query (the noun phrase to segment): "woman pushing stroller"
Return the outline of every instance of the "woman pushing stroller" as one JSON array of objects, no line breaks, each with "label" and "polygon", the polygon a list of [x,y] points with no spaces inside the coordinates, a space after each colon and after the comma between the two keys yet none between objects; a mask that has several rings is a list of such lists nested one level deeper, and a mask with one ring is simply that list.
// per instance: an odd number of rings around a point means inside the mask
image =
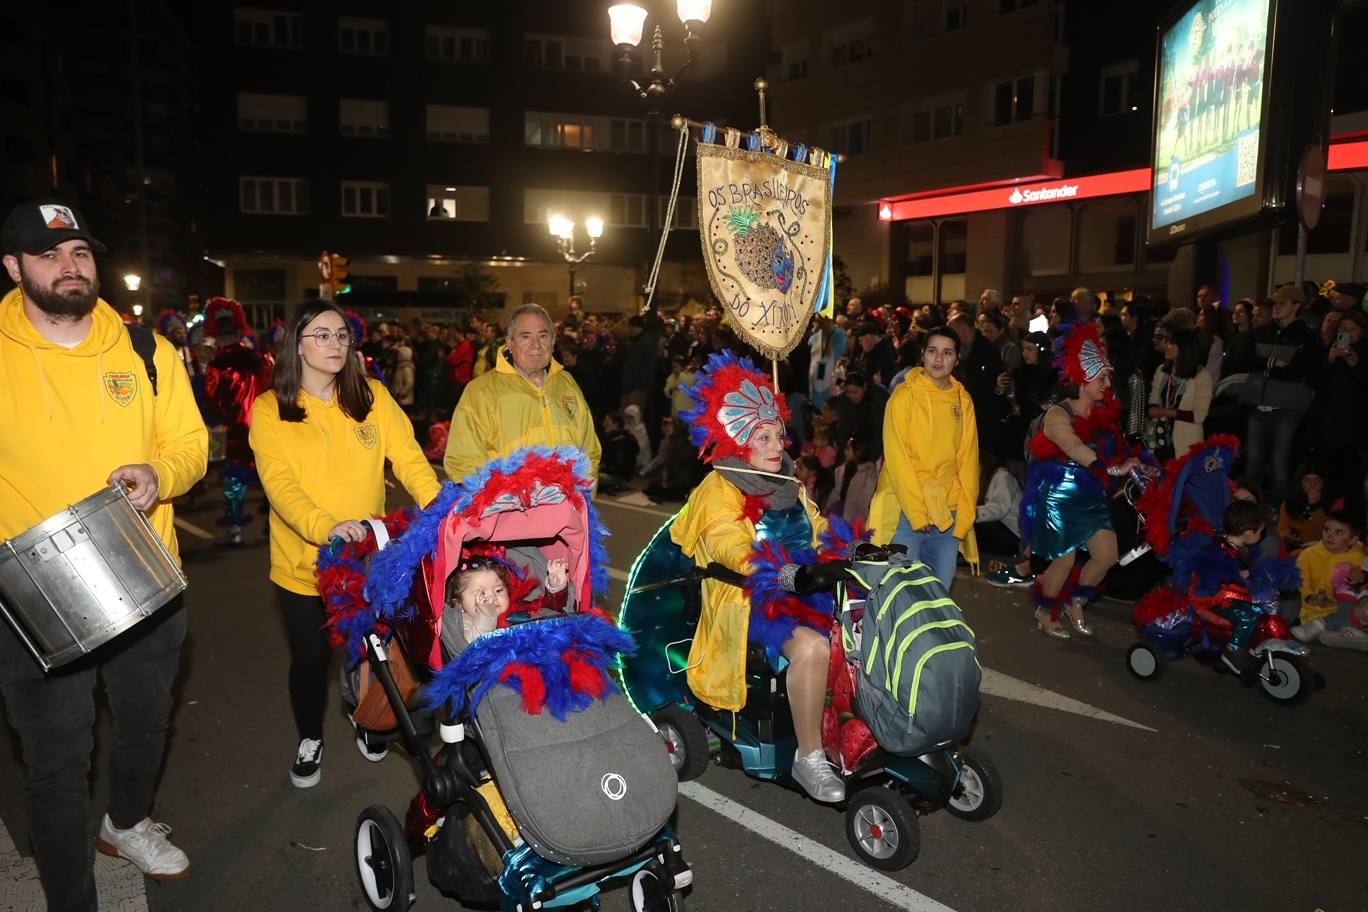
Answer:
[{"label": "woman pushing stroller", "polygon": [[679,415],[690,427],[691,440],[714,471],[694,490],[670,530],[671,539],[701,568],[716,563],[747,578],[744,589],[710,578],[702,583],[702,613],[690,651],[687,681],[694,695],[711,707],[738,712],[745,705],[747,643],[759,645],[777,668],[787,661],[787,688],[798,745],[791,775],[818,802],[839,802],[845,798],[845,787],[828,762],[822,747],[821,725],[830,656],[831,607],[829,598],[797,594],[821,588],[832,572],[817,563],[816,547],[827,525],[794,476],[793,460],[784,451],[787,405],[750,361],[726,351],[711,356],[698,382],[687,391],[695,407]]}]

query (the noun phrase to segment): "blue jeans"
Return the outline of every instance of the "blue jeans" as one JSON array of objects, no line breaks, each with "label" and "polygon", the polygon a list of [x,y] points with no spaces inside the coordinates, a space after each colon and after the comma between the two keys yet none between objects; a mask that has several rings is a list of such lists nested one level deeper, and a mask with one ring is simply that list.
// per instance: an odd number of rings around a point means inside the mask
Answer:
[{"label": "blue jeans", "polygon": [[1247,437],[1242,448],[1245,458],[1245,480],[1262,485],[1263,502],[1274,509],[1281,504],[1292,471],[1291,454],[1297,431],[1302,419],[1302,413],[1286,409],[1263,411],[1256,409],[1251,412],[1248,420]]},{"label": "blue jeans", "polygon": [[901,515],[891,542],[906,547],[908,557],[926,564],[936,578],[942,582],[948,592],[954,582],[959,542],[955,536],[953,522],[950,528],[944,531],[917,532],[913,530],[906,515]]},{"label": "blue jeans", "polygon": [[97,674],[102,678],[113,718],[109,812],[114,827],[129,828],[149,815],[172,710],[172,691],[187,623],[183,601],[179,598],[93,654],[47,675],[7,623],[0,623],[0,687],[10,725],[19,733],[26,772],[26,815],[30,839],[50,912],[96,912],[98,906],[93,871],[94,832],[91,818],[89,776],[96,714],[94,695]]}]

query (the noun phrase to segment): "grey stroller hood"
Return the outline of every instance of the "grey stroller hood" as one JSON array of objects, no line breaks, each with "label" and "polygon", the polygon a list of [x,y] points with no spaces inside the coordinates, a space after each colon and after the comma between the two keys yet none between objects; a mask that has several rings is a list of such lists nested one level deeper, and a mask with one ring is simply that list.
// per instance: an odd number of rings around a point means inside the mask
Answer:
[{"label": "grey stroller hood", "polygon": [[678,781],[663,740],[617,691],[560,721],[549,712],[531,715],[523,709],[520,695],[509,687],[496,686],[480,701],[475,720],[503,797],[522,835],[538,854],[555,863],[588,866],[610,862],[637,850],[658,834],[675,809]]}]

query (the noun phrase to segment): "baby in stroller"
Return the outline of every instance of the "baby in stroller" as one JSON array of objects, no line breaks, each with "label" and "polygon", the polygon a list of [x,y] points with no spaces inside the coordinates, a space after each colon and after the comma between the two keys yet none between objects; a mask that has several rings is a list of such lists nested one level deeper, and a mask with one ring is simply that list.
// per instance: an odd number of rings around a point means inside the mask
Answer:
[{"label": "baby in stroller", "polygon": [[[403,822],[379,804],[363,810],[357,825],[357,870],[367,901],[376,909],[404,908],[413,897],[411,851],[426,852],[429,880],[467,905],[519,909],[565,907],[592,900],[610,880],[630,877],[635,909],[678,909],[691,875],[669,825],[678,783],[663,743],[650,724],[631,708],[609,677],[618,655],[635,645],[593,606],[595,594],[607,591],[604,534],[589,496],[593,483],[586,458],[572,449],[527,449],[488,464],[460,486],[447,485],[432,507],[409,518],[404,532],[372,556],[364,571],[367,619],[344,622],[350,634],[362,628],[362,652],[386,693],[404,742],[421,767],[423,783]],[[431,757],[389,670],[397,643],[413,658],[425,685],[412,702],[435,715],[443,746]]]}]

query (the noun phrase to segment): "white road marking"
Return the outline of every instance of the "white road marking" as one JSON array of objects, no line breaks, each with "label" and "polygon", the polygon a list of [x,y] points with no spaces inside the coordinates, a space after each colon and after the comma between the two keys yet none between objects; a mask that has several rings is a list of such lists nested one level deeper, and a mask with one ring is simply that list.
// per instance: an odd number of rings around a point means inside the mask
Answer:
[{"label": "white road marking", "polygon": [[[34,860],[21,856],[2,821],[0,821],[0,909],[41,911],[47,907]],[[148,912],[144,876],[129,862],[95,853],[94,870],[100,912]]]},{"label": "white road marking", "polygon": [[610,567],[606,569],[610,579],[626,582],[629,577],[628,573],[615,568]]},{"label": "white road marking", "polygon": [[601,507],[605,505],[620,509],[647,514],[665,519],[670,518],[677,511],[660,509],[643,505],[652,503],[642,495],[627,495],[623,498],[600,497],[595,500],[595,505]]},{"label": "white road marking", "polygon": [[1082,716],[1154,733],[1156,729],[1113,714],[1047,689],[985,667],[983,671],[980,694],[1013,700]]},{"label": "white road marking", "polygon": [[680,794],[766,839],[793,852],[805,860],[843,879],[897,908],[914,912],[954,912],[950,908],[870,868],[695,782],[686,782],[679,785]]},{"label": "white road marking", "polygon": [[213,534],[186,520],[180,517],[175,517],[174,521],[174,525],[178,528],[199,538],[211,541],[215,539]]}]

